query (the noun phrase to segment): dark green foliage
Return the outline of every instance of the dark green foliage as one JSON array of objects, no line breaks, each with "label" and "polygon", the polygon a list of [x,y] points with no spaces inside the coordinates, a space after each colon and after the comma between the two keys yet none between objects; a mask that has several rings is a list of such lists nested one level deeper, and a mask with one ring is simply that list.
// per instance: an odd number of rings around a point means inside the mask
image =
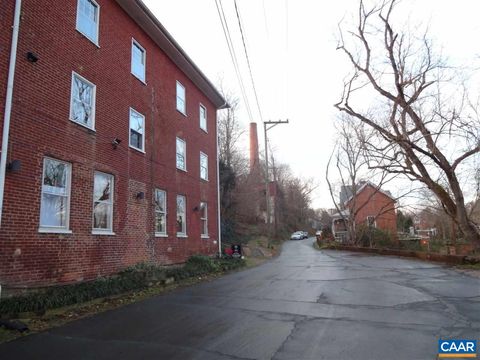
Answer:
[{"label": "dark green foliage", "polygon": [[186,264],[181,267],[166,269],[157,265],[143,263],[129,268],[112,277],[102,278],[89,282],[71,285],[52,287],[45,290],[25,295],[6,298],[0,300],[0,316],[12,315],[24,312],[40,312],[50,309],[89,301],[98,298],[115,295],[148,287],[153,282],[158,282],[170,277],[180,280],[198,276],[236,269],[245,266],[245,260],[227,259],[213,259],[206,256],[196,255],[189,258]]},{"label": "dark green foliage", "polygon": [[400,210],[398,210],[397,213],[397,227],[398,231],[406,233],[408,233],[410,229],[413,225],[413,220],[411,215],[405,214]]},{"label": "dark green foliage", "polygon": [[374,227],[369,227],[365,225],[357,226],[356,232],[357,232],[356,236],[358,245],[365,247],[371,247],[390,248],[394,245],[390,233]]}]

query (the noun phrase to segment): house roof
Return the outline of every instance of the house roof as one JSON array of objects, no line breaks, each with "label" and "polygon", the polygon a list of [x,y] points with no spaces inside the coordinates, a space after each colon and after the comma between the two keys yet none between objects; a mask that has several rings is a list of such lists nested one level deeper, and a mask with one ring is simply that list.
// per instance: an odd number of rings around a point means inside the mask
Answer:
[{"label": "house roof", "polygon": [[[369,186],[374,188],[377,192],[382,194],[388,197],[394,201],[395,201],[395,199],[391,193],[390,191],[386,191],[379,188],[374,184],[369,181],[366,181],[360,186],[355,195],[356,195],[362,192],[365,188]],[[348,186],[349,190],[345,190],[350,192],[349,193],[348,198],[342,203],[345,205],[353,199],[354,195],[353,193],[352,195],[352,190],[351,186]],[[342,197],[342,193],[341,192],[340,197],[341,198]],[[342,191],[343,189],[345,187],[342,187]]]},{"label": "house roof", "polygon": [[141,0],[116,0],[120,6],[150,37],[165,53],[186,75],[207,97],[218,109],[228,108],[229,106],[227,102],[210,81],[197,66],[170,34]]}]

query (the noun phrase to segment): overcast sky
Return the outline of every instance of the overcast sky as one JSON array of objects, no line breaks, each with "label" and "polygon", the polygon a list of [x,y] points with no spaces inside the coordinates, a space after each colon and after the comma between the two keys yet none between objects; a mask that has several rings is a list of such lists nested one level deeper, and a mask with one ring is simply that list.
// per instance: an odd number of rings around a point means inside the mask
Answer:
[{"label": "overcast sky", "polygon": [[[351,68],[342,54],[336,50],[337,23],[343,18],[347,21],[358,6],[358,0],[318,1],[314,0],[236,0],[239,11],[262,116],[258,112],[247,65],[233,0],[221,0],[233,43],[252,116],[247,112],[220,20],[215,0],[143,0],[155,15],[193,60],[214,84],[221,82],[241,99],[241,121],[247,131],[249,122],[254,121],[258,123],[260,142],[263,149],[262,120],[290,120],[290,124],[278,126],[269,132],[269,143],[278,162],[288,163],[296,175],[314,179],[319,186],[313,197],[313,207],[333,207],[325,180],[325,168],[334,144],[335,132],[333,124],[337,112],[333,106],[341,94],[343,79]],[[429,25],[429,35],[446,56],[457,65],[468,63],[479,54],[480,23],[478,19],[480,1],[476,0],[403,0],[400,14],[413,25],[421,23]]]}]

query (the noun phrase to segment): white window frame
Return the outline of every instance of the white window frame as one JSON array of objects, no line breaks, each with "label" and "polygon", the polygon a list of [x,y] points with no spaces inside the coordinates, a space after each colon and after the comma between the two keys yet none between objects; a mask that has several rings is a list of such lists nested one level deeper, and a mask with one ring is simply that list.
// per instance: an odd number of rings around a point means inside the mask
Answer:
[{"label": "white window frame", "polygon": [[[181,113],[186,116],[186,89],[184,85],[179,81],[177,79],[176,84],[176,109]],[[179,95],[179,86],[182,90],[183,88],[183,97],[182,99]],[[181,108],[179,108],[179,98],[183,103],[183,109]]]},{"label": "white window frame", "polygon": [[[129,140],[129,146],[134,149],[143,153],[145,153],[145,116],[131,107],[130,106],[129,117],[129,136],[128,134]],[[132,113],[142,118],[143,120],[142,131],[142,141],[141,148],[139,148],[132,144],[131,131],[132,133]],[[138,131],[134,130],[134,131],[138,133]]]},{"label": "white window frame", "polygon": [[[113,174],[106,173],[99,171],[94,171],[93,194],[92,199],[93,197],[92,206],[92,234],[97,235],[116,235],[113,231],[114,204],[115,178]],[[112,185],[110,191],[110,199],[107,201],[99,201],[99,203],[104,203],[110,206],[110,214],[108,228],[94,228],[94,218],[95,212],[94,214],[95,202],[96,202],[94,197],[95,195],[95,177],[97,174],[109,177],[111,178],[111,183]]]},{"label": "white window frame", "polygon": [[[155,223],[154,221],[155,227],[155,236],[160,237],[167,237],[167,192],[164,190],[160,190],[162,189],[155,188],[154,193],[154,209]],[[157,193],[161,193],[160,192],[164,194],[164,211],[157,210],[157,209],[155,205],[157,197]],[[165,226],[165,231],[161,232],[157,231],[156,224],[156,220],[158,215],[162,215],[164,216]]]},{"label": "white window frame", "polygon": [[[139,43],[139,42],[132,38],[131,49],[131,73],[138,79],[145,84],[146,82],[146,60],[147,56],[146,53],[146,49],[142,47]],[[142,51],[143,53],[143,70],[141,74],[140,74],[135,71],[134,62],[134,55],[133,57],[134,51],[134,47],[136,47]]]},{"label": "white window frame", "polygon": [[[99,46],[99,32],[100,10],[100,6],[96,1],[92,0],[78,0],[77,3],[76,29],[78,31],[97,46]],[[96,6],[97,11],[96,14],[96,34],[95,38],[90,37],[90,35],[84,32],[80,27],[80,6],[81,2],[89,2]]]},{"label": "white window frame", "polygon": [[[204,132],[208,133],[207,118],[208,120],[207,113],[207,109],[204,105],[200,103],[199,108],[199,120],[200,130],[201,128]],[[202,108],[203,110],[204,117],[202,119]]]},{"label": "white window frame", "polygon": [[[199,165],[200,171],[200,178],[203,180],[208,181],[209,177],[208,170],[208,155],[200,151],[200,167]],[[206,162],[206,166],[204,167],[202,166],[202,162],[203,158]],[[205,170],[205,176],[206,177],[202,176],[202,168],[206,169]]]},{"label": "white window frame", "polygon": [[205,239],[209,239],[208,224],[208,206],[207,202],[202,201],[200,204],[200,210],[201,230],[201,238]]},{"label": "white window frame", "polygon": [[[187,171],[186,158],[187,149],[186,148],[186,141],[178,137],[176,137],[176,168],[183,171]],[[183,156],[183,168],[181,167],[179,167],[178,156],[181,155]],[[184,150],[183,154],[180,154],[179,151],[178,142],[184,143],[183,144],[183,150]]]},{"label": "white window frame", "polygon": [[[96,85],[77,73],[72,70],[71,90],[70,103],[70,110],[69,119],[73,122],[89,129],[95,131],[95,114],[96,108],[95,110],[96,104]],[[92,87],[92,92],[91,115],[91,126],[82,122],[76,120],[73,115],[74,107],[74,100],[82,101],[79,99],[74,99],[75,78],[77,78],[81,81],[88,84]]]},{"label": "white window frame", "polygon": [[[53,158],[49,157],[44,157],[42,175],[40,197],[39,227],[38,231],[42,233],[72,233],[69,227],[70,211],[71,189],[72,165],[70,163]],[[62,196],[66,198],[65,222],[65,226],[60,226],[42,225],[41,221],[41,217],[43,205],[43,193],[47,193],[58,196]],[[44,184],[45,173],[46,165],[48,161],[52,161],[64,164],[68,170],[66,175],[65,186],[65,195],[56,194],[49,192]]]},{"label": "white window frame", "polygon": [[[176,224],[176,232],[177,237],[187,237],[187,200],[185,195],[177,195],[176,200],[176,220],[175,218]],[[183,215],[184,220],[182,223],[182,231],[178,231],[177,224],[179,215]],[[178,204],[181,197],[183,199],[184,209],[183,213],[180,213]]]}]

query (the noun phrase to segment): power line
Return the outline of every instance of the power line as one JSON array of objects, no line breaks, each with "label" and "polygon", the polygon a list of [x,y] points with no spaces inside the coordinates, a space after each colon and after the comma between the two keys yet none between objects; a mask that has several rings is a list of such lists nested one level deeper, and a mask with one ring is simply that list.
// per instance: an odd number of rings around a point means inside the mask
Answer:
[{"label": "power line", "polygon": [[226,19],[221,0],[215,0],[216,5],[222,26],[223,31],[226,39],[230,54],[239,83],[242,94],[248,114],[250,118],[250,121],[253,121],[253,118],[247,95],[245,89],[243,81],[239,69],[237,57],[235,51]]},{"label": "power line", "polygon": [[261,121],[263,122],[263,118],[261,110],[254,80],[250,62],[247,49],[246,44],[245,38],[243,30],[241,18],[238,7],[237,6],[237,2],[238,1],[234,0],[235,9],[239,27],[242,39],[243,46],[248,67],[254,93],[257,107]]}]

